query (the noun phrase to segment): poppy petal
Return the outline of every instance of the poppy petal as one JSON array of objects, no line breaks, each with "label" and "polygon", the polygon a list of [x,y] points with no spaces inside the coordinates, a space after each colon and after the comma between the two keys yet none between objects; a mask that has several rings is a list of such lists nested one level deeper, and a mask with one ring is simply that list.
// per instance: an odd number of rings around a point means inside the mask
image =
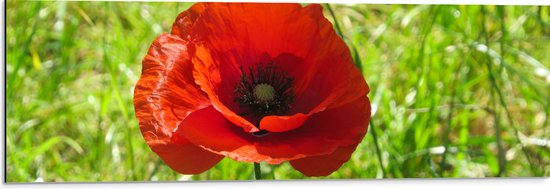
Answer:
[{"label": "poppy petal", "polygon": [[302,173],[307,176],[327,176],[340,168],[344,163],[348,161],[359,143],[356,144],[339,148],[331,154],[325,155],[307,157],[290,161],[290,163],[294,168]]},{"label": "poppy petal", "polygon": [[[143,60],[142,74],[140,79],[136,85],[134,92],[134,103],[136,115],[139,121],[140,129],[148,145],[173,169],[181,173],[192,174],[204,171],[216,164],[223,157],[196,147],[184,138],[173,136],[173,132],[186,116],[197,109],[210,105],[210,103],[204,94],[194,82],[191,71],[193,66],[189,59],[187,46],[187,42],[174,35],[168,34],[161,34],[152,44],[148,53]],[[193,152],[204,158],[203,162],[196,162],[196,158],[191,156],[188,152]]]},{"label": "poppy petal", "polygon": [[[275,141],[268,136],[264,137],[256,137],[235,126],[227,120],[213,107],[209,107],[196,111],[189,115],[176,132],[177,134],[185,137],[194,144],[208,150],[221,155],[227,156],[238,161],[249,162],[257,162],[264,161],[272,164],[276,164],[293,159],[305,157],[304,153],[308,153],[308,146],[300,144],[284,143],[281,141]],[[270,148],[270,146],[277,146],[276,149],[273,149],[267,153],[260,153],[261,148]],[[296,150],[291,147],[294,145],[302,147]],[[318,150],[324,150],[327,148],[317,148]],[[282,156],[276,154],[284,154]]]},{"label": "poppy petal", "polygon": [[[311,11],[321,11],[302,7],[298,4],[288,4],[280,3],[276,4],[264,3],[248,3],[236,5],[231,3],[215,3],[209,5],[207,9],[203,12],[191,31],[192,37],[204,42],[211,44],[213,49],[218,52],[224,52],[235,49],[239,52],[254,57],[253,60],[258,60],[263,53],[268,53],[271,57],[275,57],[279,54],[286,52],[290,52],[301,58],[307,53],[315,35],[310,35],[317,30],[316,23],[312,21],[309,16],[303,16],[312,14]],[[309,32],[301,32],[306,29]],[[316,7],[311,5],[307,7]]]},{"label": "poppy petal", "polygon": [[172,26],[171,34],[177,35],[178,36],[183,39],[188,39],[189,37],[189,33],[193,25],[202,12],[206,9],[208,4],[199,2],[194,4],[190,8],[185,11],[181,12],[177,17],[175,21]]},{"label": "poppy petal", "polygon": [[193,143],[204,148],[219,154],[228,156],[234,159],[252,161],[266,159],[270,157],[264,155],[258,154],[254,148],[254,143],[251,134],[243,131],[243,130],[236,127],[216,110],[213,106],[211,106],[194,112],[187,117],[176,132],[179,135],[185,136],[188,139]]},{"label": "poppy petal", "polygon": [[302,154],[306,156],[327,154],[333,152],[337,147],[351,145],[362,139],[367,131],[371,113],[370,103],[368,97],[364,96],[345,105],[327,110],[311,115],[308,120],[304,122],[303,126],[296,129],[280,133],[272,133],[264,138],[264,142],[257,146],[259,153],[268,154],[273,158],[285,158],[292,157],[292,154]]},{"label": "poppy petal", "polygon": [[363,138],[367,130],[368,122],[370,118],[370,105],[366,96],[346,105],[316,114],[306,121],[302,127],[290,131],[278,133],[270,133],[261,137],[256,137],[235,126],[227,120],[213,107],[204,108],[189,115],[176,132],[183,135],[194,144],[202,147],[216,153],[227,156],[238,161],[253,162],[257,162],[264,161],[273,164],[277,164],[285,161],[307,157],[307,156],[328,154],[334,152],[338,147],[352,145]]},{"label": "poppy petal", "polygon": [[308,117],[309,116],[301,113],[297,114],[292,116],[266,116],[261,119],[260,124],[260,128],[271,132],[282,132],[292,130],[297,128],[303,125],[303,124],[307,119]]}]

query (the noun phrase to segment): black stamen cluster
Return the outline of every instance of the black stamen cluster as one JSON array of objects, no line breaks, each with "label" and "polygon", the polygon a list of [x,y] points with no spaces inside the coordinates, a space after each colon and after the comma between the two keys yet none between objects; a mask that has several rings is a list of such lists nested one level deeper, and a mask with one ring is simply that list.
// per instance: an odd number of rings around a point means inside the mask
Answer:
[{"label": "black stamen cluster", "polygon": [[[250,67],[247,75],[241,66],[242,74],[239,81],[234,90],[235,97],[234,101],[240,104],[241,107],[246,107],[250,111],[246,114],[252,114],[259,117],[270,115],[279,115],[283,114],[289,110],[290,106],[294,99],[294,93],[292,89],[293,79],[288,76],[286,72],[277,70],[277,67],[271,63],[261,63],[254,67]],[[254,91],[255,87],[261,84],[267,84],[273,87],[275,91],[274,97],[270,100],[265,101],[255,98]]]}]

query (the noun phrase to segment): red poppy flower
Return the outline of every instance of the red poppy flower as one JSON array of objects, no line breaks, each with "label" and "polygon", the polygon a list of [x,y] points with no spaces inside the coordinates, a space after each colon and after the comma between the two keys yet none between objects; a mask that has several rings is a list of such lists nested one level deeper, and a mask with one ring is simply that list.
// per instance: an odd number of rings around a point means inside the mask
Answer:
[{"label": "red poppy flower", "polygon": [[143,70],[134,92],[134,104],[141,131],[148,145],[175,171],[186,174],[197,174],[209,169],[224,157],[245,162],[263,162],[278,164],[287,161],[297,170],[308,176],[326,176],[338,169],[351,155],[366,133],[370,116],[370,102],[366,95],[369,89],[362,75],[354,66],[347,46],[336,34],[331,23],[322,15],[322,6],[315,4],[303,7],[298,4],[207,3],[197,3],[177,17],[170,34],[163,34],[154,41],[143,61]]}]

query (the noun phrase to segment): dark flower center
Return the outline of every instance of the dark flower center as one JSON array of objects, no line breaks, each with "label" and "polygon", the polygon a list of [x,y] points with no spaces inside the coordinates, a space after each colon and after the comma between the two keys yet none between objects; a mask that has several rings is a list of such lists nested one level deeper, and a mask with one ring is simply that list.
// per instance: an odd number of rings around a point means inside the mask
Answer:
[{"label": "dark flower center", "polygon": [[[239,81],[234,90],[235,97],[234,101],[247,110],[244,114],[253,116],[260,119],[265,116],[272,115],[280,115],[285,113],[290,109],[290,105],[293,101],[295,96],[292,88],[293,84],[293,80],[286,72],[278,70],[276,66],[271,63],[262,63],[249,68],[248,75],[241,66],[241,70],[242,74]],[[265,131],[259,131],[265,134]]]}]

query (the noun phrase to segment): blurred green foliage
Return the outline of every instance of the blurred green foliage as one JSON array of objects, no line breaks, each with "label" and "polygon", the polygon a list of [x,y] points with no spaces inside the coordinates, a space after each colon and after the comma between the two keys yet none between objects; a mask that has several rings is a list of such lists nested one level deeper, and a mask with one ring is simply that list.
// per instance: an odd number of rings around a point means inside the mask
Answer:
[{"label": "blurred green foliage", "polygon": [[[529,177],[550,175],[550,133],[549,128],[550,94],[550,6],[400,5],[354,5],[332,4],[333,15],[325,7],[325,16],[338,25],[341,33],[353,52],[371,89],[369,96],[372,102],[373,116],[369,132],[352,157],[340,170],[325,178],[496,177]],[[71,2],[7,1],[7,65],[6,108],[7,118],[6,144],[7,182],[60,181],[156,181],[228,179],[253,179],[253,166],[226,158],[209,171],[198,175],[180,175],[170,169],[151,151],[142,138],[133,109],[133,87],[140,75],[142,59],[153,40],[163,32],[169,32],[171,25],[178,13],[188,8],[191,3],[103,2]],[[286,163],[279,165],[262,164],[262,170],[266,179],[300,179],[305,177]]]}]

